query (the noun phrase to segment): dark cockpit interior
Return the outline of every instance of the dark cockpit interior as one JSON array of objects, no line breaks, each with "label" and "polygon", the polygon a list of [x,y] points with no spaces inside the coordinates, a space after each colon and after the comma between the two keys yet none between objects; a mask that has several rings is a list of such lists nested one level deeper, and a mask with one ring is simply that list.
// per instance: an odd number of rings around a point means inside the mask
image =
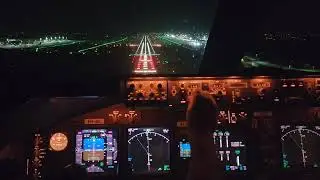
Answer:
[{"label": "dark cockpit interior", "polygon": [[[209,93],[216,101],[218,108],[216,129],[212,129],[212,143],[216,148],[216,152],[212,152],[223,167],[223,179],[241,179],[264,180],[285,178],[290,179],[308,180],[319,179],[320,165],[320,65],[318,59],[319,36],[315,22],[307,24],[305,18],[317,18],[313,2],[286,1],[223,0],[210,3],[213,12],[207,12],[203,15],[211,15],[213,23],[209,33],[181,33],[176,30],[156,32],[134,32],[108,35],[103,41],[91,36],[89,40],[78,34],[44,36],[37,40],[23,39],[20,35],[0,37],[0,67],[3,73],[1,95],[3,108],[1,112],[3,118],[0,123],[0,179],[59,180],[63,175],[71,180],[75,172],[80,179],[136,179],[183,180],[187,178],[192,149],[186,114],[186,110],[193,92],[200,90]],[[189,23],[190,19],[184,21],[184,25]],[[177,7],[184,8],[183,3]]]}]

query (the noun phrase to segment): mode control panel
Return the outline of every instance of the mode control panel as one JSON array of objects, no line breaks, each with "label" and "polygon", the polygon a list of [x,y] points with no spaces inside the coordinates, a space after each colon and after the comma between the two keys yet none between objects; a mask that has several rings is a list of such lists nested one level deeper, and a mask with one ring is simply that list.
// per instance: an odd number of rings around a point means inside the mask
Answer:
[{"label": "mode control panel", "polygon": [[267,76],[251,78],[233,77],[181,77],[177,78],[159,77],[147,77],[131,78],[126,83],[127,92],[126,93],[126,99],[128,103],[133,102],[137,105],[146,104],[166,104],[169,106],[185,106],[190,100],[190,98],[194,91],[201,90],[209,92],[216,100],[220,107],[229,106],[235,106],[239,105],[243,106],[255,104],[259,104],[259,106],[266,106],[274,104],[289,103],[294,100],[300,99],[314,105],[320,105],[320,78],[314,77],[284,79],[268,77]]}]

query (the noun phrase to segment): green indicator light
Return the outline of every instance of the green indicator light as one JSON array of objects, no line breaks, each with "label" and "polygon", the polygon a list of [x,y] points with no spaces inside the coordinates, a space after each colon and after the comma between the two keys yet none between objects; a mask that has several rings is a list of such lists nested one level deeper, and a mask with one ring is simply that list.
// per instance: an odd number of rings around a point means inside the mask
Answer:
[{"label": "green indicator light", "polygon": [[235,154],[238,155],[240,154],[240,150],[235,150]]}]

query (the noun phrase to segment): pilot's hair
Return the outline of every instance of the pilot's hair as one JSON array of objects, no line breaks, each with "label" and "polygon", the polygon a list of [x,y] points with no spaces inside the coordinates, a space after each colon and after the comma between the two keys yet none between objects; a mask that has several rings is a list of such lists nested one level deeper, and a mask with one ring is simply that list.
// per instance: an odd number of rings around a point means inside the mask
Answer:
[{"label": "pilot's hair", "polygon": [[193,95],[191,99],[190,99],[187,111],[187,119],[189,124],[188,126],[194,131],[206,132],[211,131],[216,127],[217,120],[217,116],[218,108],[216,102],[212,96],[207,92],[206,92],[198,90],[193,93]]}]

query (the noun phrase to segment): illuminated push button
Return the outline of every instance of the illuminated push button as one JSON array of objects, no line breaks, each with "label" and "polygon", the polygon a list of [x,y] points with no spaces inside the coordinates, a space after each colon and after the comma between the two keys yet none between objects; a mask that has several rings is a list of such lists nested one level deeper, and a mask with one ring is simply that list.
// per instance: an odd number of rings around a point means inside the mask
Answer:
[{"label": "illuminated push button", "polygon": [[176,90],[172,90],[172,96],[175,96],[176,94]]},{"label": "illuminated push button", "polygon": [[273,100],[275,103],[279,103],[280,101],[280,94],[278,89],[276,89],[272,92],[274,93],[273,96]]},{"label": "illuminated push button", "polygon": [[180,102],[181,104],[185,104],[188,98],[188,95],[186,91],[185,90],[181,90],[181,98]]},{"label": "illuminated push button", "polygon": [[191,96],[192,94],[192,92],[190,91],[188,91],[188,96]]},{"label": "illuminated push button", "polygon": [[302,87],[304,86],[304,83],[303,82],[299,82],[299,85],[297,86]]},{"label": "illuminated push button", "polygon": [[264,96],[266,94],[266,90],[264,89],[260,89],[258,92],[258,93],[260,96]]},{"label": "illuminated push button", "polygon": [[241,95],[241,94],[240,90],[235,90],[235,95],[236,97],[240,97]]},{"label": "illuminated push button", "polygon": [[283,82],[282,87],[284,88],[288,87],[288,84],[285,82]]},{"label": "illuminated push button", "polygon": [[137,94],[137,98],[140,100],[142,100],[144,96],[143,97],[143,93],[140,92]]},{"label": "illuminated push button", "polygon": [[231,169],[230,170],[230,165],[226,165],[226,167],[225,165],[226,171],[230,171]]},{"label": "illuminated push button", "polygon": [[149,95],[150,100],[155,100],[155,95],[152,91]]},{"label": "illuminated push button", "polygon": [[220,102],[223,96],[223,93],[220,91],[219,90],[215,96],[215,100],[219,102],[219,100]]}]

